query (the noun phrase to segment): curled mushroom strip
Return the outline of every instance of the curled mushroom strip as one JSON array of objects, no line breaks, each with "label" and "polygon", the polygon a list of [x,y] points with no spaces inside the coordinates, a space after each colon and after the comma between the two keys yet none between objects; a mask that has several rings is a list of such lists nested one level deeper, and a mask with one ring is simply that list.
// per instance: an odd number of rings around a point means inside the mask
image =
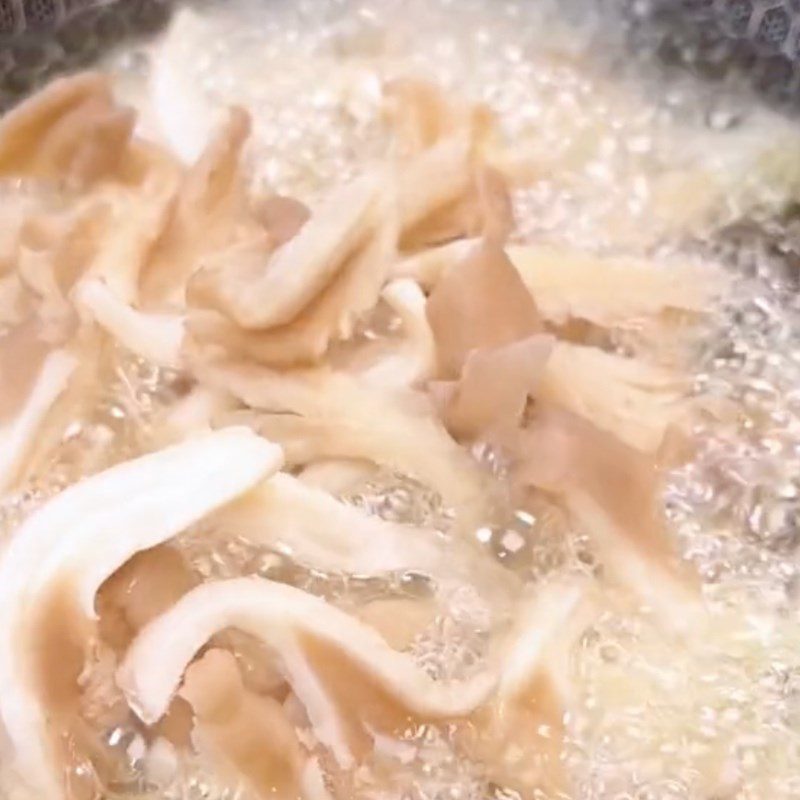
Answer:
[{"label": "curled mushroom strip", "polygon": [[413,714],[427,718],[445,718],[465,716],[487,700],[495,684],[495,675],[485,672],[466,682],[439,684],[417,667],[411,658],[392,649],[376,632],[325,601],[293,587],[257,578],[243,578],[202,585],[187,594],[171,609],[148,625],[134,641],[117,675],[131,705],[143,721],[153,723],[164,714],[181,681],[184,672],[196,653],[216,632],[233,626],[259,638],[272,650],[292,688],[304,706],[318,739],[331,749],[343,768],[354,763],[349,728],[354,723],[347,719],[367,710],[341,696],[342,684],[329,678],[338,670],[346,672],[346,683],[352,687],[371,687],[382,702],[403,709],[399,717],[405,722]]},{"label": "curled mushroom strip", "polygon": [[126,348],[156,365],[173,369],[179,366],[183,333],[183,318],[179,315],[148,313],[140,311],[125,303],[100,279],[87,279],[76,288],[75,299],[79,306],[103,328]]}]

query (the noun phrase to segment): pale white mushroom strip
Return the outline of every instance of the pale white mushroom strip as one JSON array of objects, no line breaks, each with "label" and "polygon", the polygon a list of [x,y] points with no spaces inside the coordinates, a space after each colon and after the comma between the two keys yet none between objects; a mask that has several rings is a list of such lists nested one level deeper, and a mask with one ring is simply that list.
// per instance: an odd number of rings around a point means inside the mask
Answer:
[{"label": "pale white mushroom strip", "polygon": [[186,7],[180,11],[169,31],[168,39],[153,49],[152,69],[150,73],[149,90],[155,125],[170,148],[188,166],[200,157],[211,135],[213,126],[213,115],[201,89],[191,77],[192,67],[181,43],[198,25],[198,16]]},{"label": "pale white mushroom strip", "polygon": [[651,364],[639,359],[628,358],[595,348],[557,341],[545,366],[536,394],[537,398],[551,402],[593,421],[598,426],[614,434],[630,446],[649,452],[657,451],[669,426],[685,420],[689,409],[686,401],[687,379],[674,371]]},{"label": "pale white mushroom strip", "polygon": [[685,262],[659,263],[632,258],[598,256],[567,247],[531,245],[508,247],[508,254],[545,318],[560,325],[571,318],[580,318],[602,326],[621,325],[637,322],[670,309],[693,312],[707,311],[722,285],[720,272],[712,267]]},{"label": "pale white mushroom strip", "polygon": [[677,577],[674,571],[664,567],[658,560],[631,546],[626,535],[597,501],[587,495],[577,493],[566,499],[566,504],[572,514],[591,534],[592,540],[602,558],[611,568],[620,582],[631,588],[648,606],[654,610],[663,624],[674,632],[684,635],[704,620],[705,610],[695,586]]},{"label": "pale white mushroom strip", "polygon": [[491,478],[452,440],[440,428],[425,420],[415,421],[413,416],[406,420],[386,420],[385,424],[367,425],[357,419],[312,418],[289,414],[264,414],[257,416],[253,423],[262,435],[280,442],[286,451],[287,463],[300,465],[331,458],[365,459],[403,475],[412,477],[439,493],[445,505],[453,509],[457,526],[464,532],[473,530],[485,523],[492,513]]},{"label": "pale white mushroom strip", "polygon": [[147,313],[139,311],[119,298],[101,279],[89,279],[79,284],[75,291],[74,298],[79,307],[90,314],[98,324],[127,349],[158,366],[176,369],[180,363],[180,352],[184,329],[184,319],[178,315]]},{"label": "pale white mushroom strip", "polygon": [[409,278],[415,280],[424,290],[430,290],[436,283],[440,275],[453,265],[463,261],[479,244],[481,240],[474,238],[468,238],[458,240],[427,249],[398,261],[392,268],[392,275],[397,278]]},{"label": "pale white mushroom strip", "polygon": [[218,631],[233,626],[259,638],[275,653],[295,694],[300,698],[319,739],[331,749],[344,768],[352,763],[336,704],[306,655],[303,638],[318,641],[340,652],[352,667],[354,681],[367,680],[381,687],[410,712],[431,717],[456,717],[468,714],[488,698],[495,683],[495,676],[484,672],[467,682],[438,683],[417,667],[411,657],[393,650],[376,632],[320,598],[290,586],[256,578],[243,578],[202,585],[185,595],[171,609],[148,625],[135,639],[118,673],[118,680],[135,712],[148,724],[162,717],[180,684],[183,673],[199,649]]},{"label": "pale white mushroom strip", "polygon": [[70,379],[78,363],[74,356],[63,350],[56,350],[46,357],[26,401],[15,416],[0,426],[0,492],[8,489],[17,477],[27,455],[30,451],[40,426],[53,405],[66,389]]},{"label": "pale white mushroom strip", "polygon": [[69,591],[63,604],[68,616],[71,594],[79,612],[91,620],[95,617],[94,598],[100,584],[135,553],[167,540],[211,511],[234,498],[280,467],[283,458],[280,449],[244,428],[229,428],[120,464],[68,488],[31,516],[17,531],[0,561],[0,677],[4,690],[0,698],[0,715],[22,771],[49,793],[57,793],[57,780],[53,774],[45,726],[47,711],[42,708],[29,666],[37,647],[35,618],[39,611],[38,603],[54,584],[64,582]]},{"label": "pale white mushroom strip", "polygon": [[215,419],[233,410],[236,404],[236,400],[225,392],[196,385],[187,395],[168,407],[154,425],[154,435],[160,443],[165,445],[184,440],[196,434],[209,432],[215,427],[213,423]]},{"label": "pale white mushroom strip", "polygon": [[436,366],[436,347],[432,331],[425,312],[426,298],[416,281],[408,279],[397,279],[390,282],[383,290],[382,296],[385,301],[399,316],[403,327],[404,340],[400,346],[392,350],[382,359],[362,373],[362,377],[377,386],[419,386],[434,374]]},{"label": "pale white mushroom strip", "polygon": [[[396,229],[386,202],[381,204],[386,221],[367,232],[365,241],[351,257],[346,258],[333,278],[318,289],[318,293],[290,324],[257,331],[242,329],[218,311],[199,308],[190,311],[187,326],[191,336],[201,342],[244,354],[257,361],[280,369],[317,362],[324,356],[333,340],[350,338],[356,321],[373,307],[377,301],[395,251]],[[229,261],[233,269],[223,267],[198,276],[197,280],[205,284],[211,306],[221,301],[241,304],[244,309],[257,303],[254,293],[262,275],[266,276],[272,267],[263,263],[265,257],[256,255],[255,262],[238,271],[235,257],[227,253],[222,261]],[[268,305],[274,295],[270,294],[261,299],[262,308]],[[235,317],[237,313],[231,309],[228,316]]]},{"label": "pale white mushroom strip", "polygon": [[470,160],[472,147],[471,138],[468,132],[448,137],[404,163],[398,176],[400,231],[407,231],[434,211],[457,199],[467,190],[471,177]]},{"label": "pale white mushroom strip", "polygon": [[362,243],[372,226],[374,213],[381,204],[377,202],[384,175],[368,174],[330,192],[313,211],[310,219],[297,234],[272,255],[266,268],[255,276],[244,292],[239,285],[230,286],[221,282],[218,288],[219,300],[225,313],[244,328],[265,328],[291,322],[323,287],[327,285],[346,260]]},{"label": "pale white mushroom strip", "polygon": [[281,473],[271,477],[207,520],[211,526],[243,536],[251,541],[271,545],[310,567],[325,571],[336,571],[366,575],[397,570],[413,569],[438,574],[445,566],[444,554],[435,531],[423,530],[388,522],[335,499],[325,491],[313,488],[290,475]]},{"label": "pale white mushroom strip", "polygon": [[697,615],[700,604],[696,580],[678,559],[670,533],[665,524],[660,498],[661,473],[654,455],[639,451],[587,420],[568,411],[543,404],[535,412],[533,420],[518,442],[518,452],[525,463],[520,472],[523,480],[559,497],[574,519],[586,530],[604,561],[619,580],[629,586],[669,622],[681,626]]},{"label": "pale white mushroom strip", "polygon": [[519,792],[522,796],[570,794],[570,776],[562,761],[567,716],[575,701],[568,662],[564,658],[594,614],[588,603],[589,595],[587,582],[575,579],[547,582],[520,603],[501,663],[498,687],[490,704],[475,716],[481,735],[477,739],[475,756],[487,764],[490,779]]},{"label": "pale white mushroom strip", "polygon": [[367,479],[375,471],[375,466],[366,460],[338,458],[321,459],[310,464],[302,469],[298,476],[301,481],[309,486],[327,491],[332,494],[340,495]]},{"label": "pale white mushroom strip", "polygon": [[518,612],[515,630],[510,638],[511,644],[504,656],[496,697],[499,702],[511,701],[521,692],[545,663],[547,650],[559,639],[564,627],[576,613],[586,597],[586,586],[577,581],[571,583],[557,582],[539,589],[532,598],[523,601]]}]

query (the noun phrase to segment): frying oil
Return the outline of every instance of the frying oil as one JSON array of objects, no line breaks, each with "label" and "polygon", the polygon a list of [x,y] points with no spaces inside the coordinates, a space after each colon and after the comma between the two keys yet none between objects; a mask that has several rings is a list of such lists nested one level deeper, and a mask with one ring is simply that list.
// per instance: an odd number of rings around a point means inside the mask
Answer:
[{"label": "frying oil", "polygon": [[[433,79],[470,99],[486,101],[498,112],[526,185],[515,190],[519,240],[575,244],[593,251],[698,256],[724,265],[735,278],[715,313],[690,341],[695,390],[725,401],[734,413],[698,423],[695,458],[669,476],[664,496],[665,510],[681,553],[698,571],[715,623],[700,643],[667,631],[649,609],[618,602],[612,589],[569,655],[576,703],[564,713],[568,739],[561,755],[574,789],[559,800],[781,800],[800,796],[800,624],[797,620],[800,532],[800,306],[796,265],[800,234],[779,212],[797,188],[800,130],[755,102],[659,74],[646,58],[621,57],[610,6],[516,0],[273,0],[194,3],[179,12],[159,46],[203,113],[237,102],[254,114],[253,138],[247,155],[255,183],[308,200],[385,154],[389,137],[379,109],[381,80],[408,73]],[[311,572],[293,563],[290,553],[273,553],[229,536],[209,549],[203,530],[186,535],[180,544],[201,576],[215,578],[256,573],[309,589],[344,605],[364,598],[437,596],[440,612],[407,649],[437,678],[467,674],[485,656],[487,640],[506,613],[469,584],[433,588],[423,576],[397,575],[384,582]],[[107,389],[69,428],[53,459],[40,465],[28,485],[0,509],[6,531],[53,491],[147,447],[148,424],[181,393],[180,381],[116,350],[106,354]],[[355,784],[364,798],[431,800],[519,797],[512,789],[485,781],[481,767],[459,758],[447,729],[410,729],[391,757],[399,777],[389,788],[372,783],[368,769]],[[558,511],[545,505],[474,532],[486,552],[527,583],[574,573],[604,576],[584,532],[570,529]],[[345,499],[387,518],[445,528],[449,512],[426,488],[403,476],[376,474],[347,493]],[[186,763],[166,787],[146,781],[133,746],[130,783],[120,785],[120,797],[154,792],[171,799],[232,800],[246,795],[244,787],[221,783],[202,763]],[[115,53],[107,63],[123,95],[141,108],[144,131],[158,118],[147,96],[157,56],[150,45]],[[130,748],[130,731],[108,732]],[[476,453],[490,469],[492,453]]]}]

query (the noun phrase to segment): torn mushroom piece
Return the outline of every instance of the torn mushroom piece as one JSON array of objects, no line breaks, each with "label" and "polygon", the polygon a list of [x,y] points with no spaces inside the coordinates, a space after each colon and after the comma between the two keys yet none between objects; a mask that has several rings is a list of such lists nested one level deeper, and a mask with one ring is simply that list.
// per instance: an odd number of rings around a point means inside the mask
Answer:
[{"label": "torn mushroom piece", "polygon": [[441,277],[429,296],[426,311],[436,342],[440,377],[449,380],[458,378],[470,353],[476,349],[491,348],[517,341],[542,332],[543,328],[536,304],[500,245],[491,241],[482,241],[462,261],[452,264]]},{"label": "torn mushroom piece", "polygon": [[100,585],[135,553],[162,543],[211,511],[238,496],[281,466],[281,450],[243,428],[230,428],[118,465],[68,488],[32,515],[14,534],[0,561],[0,679],[5,687],[0,700],[0,716],[13,749],[16,769],[48,797],[60,798],[62,777],[71,775],[77,760],[88,756],[82,748],[89,745],[77,714],[80,701],[79,678],[95,628],[94,598]]},{"label": "torn mushroom piece", "polygon": [[426,150],[447,137],[462,131],[468,131],[474,139],[480,142],[489,134],[493,123],[492,111],[485,104],[470,104],[448,96],[439,86],[428,81],[409,77],[391,79],[383,85],[384,109],[393,131],[395,146],[401,155],[412,155]]},{"label": "torn mushroom piece", "polygon": [[412,226],[404,229],[400,241],[401,248],[405,251],[415,251],[422,247],[433,246],[467,237],[481,236],[489,240],[502,243],[507,239],[514,227],[513,205],[504,177],[490,166],[480,164],[473,167],[471,176],[462,196],[438,209]]},{"label": "torn mushroom piece", "polygon": [[269,258],[262,261],[251,259],[241,264],[225,263],[204,270],[193,282],[192,297],[199,305],[216,309],[242,328],[261,330],[290,323],[328,286],[365,241],[376,223],[375,214],[383,175],[369,174],[331,192],[312,213],[311,217],[298,233]]},{"label": "torn mushroom piece", "polygon": [[302,795],[303,772],[308,758],[288,714],[279,700],[267,694],[259,694],[245,686],[235,658],[229,651],[213,648],[186,669],[180,696],[190,704],[194,717],[192,741],[197,750],[212,761],[221,773],[234,785],[244,781],[258,797],[294,800]]},{"label": "torn mushroom piece", "polygon": [[444,272],[462,261],[471,253],[475,251],[481,240],[477,238],[467,238],[454,241],[441,245],[425,249],[413,255],[400,259],[393,265],[391,273],[394,278],[408,278],[416,281],[425,292],[429,292],[434,286]]},{"label": "torn mushroom piece", "polygon": [[426,298],[418,284],[409,279],[396,279],[387,284],[381,294],[382,299],[399,318],[402,326],[402,341],[398,344],[386,344],[379,349],[379,357],[366,366],[358,370],[361,378],[377,387],[422,387],[436,372],[436,349],[433,334],[425,314]]},{"label": "torn mushroom piece", "polygon": [[98,73],[87,73],[55,80],[44,89],[22,103],[0,121],[0,175],[21,176],[63,181],[72,187],[82,188],[115,170],[131,138],[134,122],[134,112],[130,109],[116,107],[111,92],[110,79]]},{"label": "torn mushroom piece", "polygon": [[172,187],[163,188],[160,194],[148,197],[145,192],[116,186],[106,188],[86,198],[95,226],[91,254],[83,273],[88,278],[102,280],[121,301],[130,304],[138,302],[140,293],[139,289],[142,273],[151,257],[155,245],[167,221],[173,197]]},{"label": "torn mushroom piece", "polygon": [[336,499],[326,492],[309,486],[287,474],[277,474],[209,518],[206,524],[212,530],[233,533],[255,543],[268,545],[311,568],[325,572],[371,575],[396,571],[414,570],[424,574],[439,575],[446,569],[447,562],[440,535],[435,531],[418,529],[384,521]]},{"label": "torn mushroom piece", "polygon": [[115,106],[107,77],[91,73],[58,80],[18,107],[0,123],[0,172],[31,179],[41,192],[40,202],[29,209],[17,242],[16,265],[22,278],[35,294],[62,300],[81,273],[102,277],[128,303],[137,299],[139,272],[163,226],[169,204],[178,185],[180,170],[171,157],[156,146],[131,138],[134,119],[133,111]]},{"label": "torn mushroom piece", "polygon": [[429,388],[443,420],[449,431],[459,439],[472,439],[488,435],[499,425],[512,428],[519,422],[527,400],[537,387],[554,344],[552,337],[541,335],[542,325],[535,303],[498,243],[486,240],[476,244],[465,258],[449,265],[428,298],[426,312],[436,344],[439,375],[446,380],[429,383]]},{"label": "torn mushroom piece", "polygon": [[655,457],[635,449],[583,418],[566,410],[540,403],[531,422],[510,446],[517,461],[515,479],[519,485],[532,486],[559,497],[575,519],[592,539],[602,558],[617,576],[669,620],[679,625],[687,619],[682,613],[699,608],[694,579],[680,563],[667,531],[660,503],[661,474]]},{"label": "torn mushroom piece", "polygon": [[78,362],[76,357],[67,350],[54,348],[40,337],[37,322],[30,320],[19,325],[0,338],[0,381],[3,387],[2,401],[0,405],[0,492],[11,488],[24,470],[26,459],[32,452],[42,425],[53,406],[65,391]]},{"label": "torn mushroom piece", "polygon": [[341,768],[350,768],[372,749],[372,733],[399,734],[416,719],[446,719],[466,716],[488,699],[495,682],[494,674],[481,673],[469,681],[444,684],[434,681],[407,656],[392,649],[376,632],[323,600],[298,589],[258,578],[244,578],[203,585],[183,597],[173,608],[146,627],[134,641],[117,675],[134,711],[149,725],[164,715],[186,669],[200,648],[218,631],[232,626],[258,637],[270,648],[291,688],[303,706],[317,739],[332,752]]},{"label": "torn mushroom piece", "polygon": [[464,363],[461,375],[457,381],[431,383],[429,387],[446,427],[456,438],[470,440],[479,438],[490,439],[499,426],[513,428],[519,425],[528,399],[539,390],[554,344],[553,338],[547,335],[538,335],[496,347],[471,350]]},{"label": "torn mushroom piece", "polygon": [[150,49],[151,66],[149,70],[148,95],[153,126],[169,148],[187,165],[194,163],[201,155],[213,130],[214,115],[201,87],[195,79],[187,48],[180,46],[187,36],[190,40],[198,22],[197,15],[187,7],[176,12],[174,20],[164,35],[165,40],[161,46]]},{"label": "torn mushroom piece", "polygon": [[409,252],[467,236],[483,235],[503,241],[513,226],[512,206],[503,176],[484,162],[483,153],[485,142],[493,131],[493,116],[488,107],[451,101],[437,86],[415,79],[398,79],[387,83],[384,89],[388,114],[395,127],[395,145],[400,157],[399,194],[401,249]]}]

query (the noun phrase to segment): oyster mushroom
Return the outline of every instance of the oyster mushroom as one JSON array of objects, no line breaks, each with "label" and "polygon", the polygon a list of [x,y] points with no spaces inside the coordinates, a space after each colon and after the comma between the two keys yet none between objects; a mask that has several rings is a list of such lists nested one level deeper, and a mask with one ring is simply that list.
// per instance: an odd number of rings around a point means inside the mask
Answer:
[{"label": "oyster mushroom", "polygon": [[430,388],[443,420],[449,431],[459,439],[491,438],[492,431],[500,427],[513,427],[520,424],[528,399],[540,392],[540,386],[546,373],[554,344],[552,337],[545,335],[537,335],[499,346],[474,349],[467,355],[458,381],[431,383]]},{"label": "oyster mushroom", "polygon": [[[306,286],[319,294],[288,324],[254,330],[241,327],[222,313],[202,306],[204,290],[194,288],[204,284],[210,273],[201,272],[190,288],[189,333],[200,346],[209,345],[230,352],[243,354],[259,362],[278,368],[290,368],[319,362],[326,354],[333,340],[349,338],[358,319],[375,305],[388,270],[396,236],[390,220],[373,231],[356,251],[344,262],[331,282],[317,287]],[[261,294],[256,276],[243,276],[229,253],[225,253],[218,272],[220,285],[230,289],[251,304],[258,299],[263,310],[278,296],[270,289]],[[244,251],[238,265],[248,269],[251,264],[258,274],[272,268],[262,251]],[[295,265],[288,271],[295,275]]]},{"label": "oyster mushroom", "polygon": [[381,294],[384,301],[398,316],[401,322],[403,338],[399,345],[392,345],[379,348],[379,357],[367,366],[358,370],[360,377],[378,387],[422,387],[434,375],[436,368],[436,354],[434,336],[425,314],[426,297],[418,285],[410,279],[395,279],[386,285]]},{"label": "oyster mushroom", "polygon": [[500,246],[491,241],[483,241],[462,261],[451,266],[441,277],[429,296],[426,311],[436,341],[440,376],[446,379],[454,379],[459,375],[467,357],[472,350],[506,344],[542,332],[542,323],[534,300],[526,290],[518,274]]},{"label": "oyster mushroom", "polygon": [[31,320],[16,327],[0,339],[0,374],[4,387],[3,402],[0,406],[0,491],[6,491],[13,485],[23,470],[26,459],[33,449],[40,429],[52,407],[66,390],[78,363],[77,358],[66,349],[52,347],[40,338],[36,322]]}]

